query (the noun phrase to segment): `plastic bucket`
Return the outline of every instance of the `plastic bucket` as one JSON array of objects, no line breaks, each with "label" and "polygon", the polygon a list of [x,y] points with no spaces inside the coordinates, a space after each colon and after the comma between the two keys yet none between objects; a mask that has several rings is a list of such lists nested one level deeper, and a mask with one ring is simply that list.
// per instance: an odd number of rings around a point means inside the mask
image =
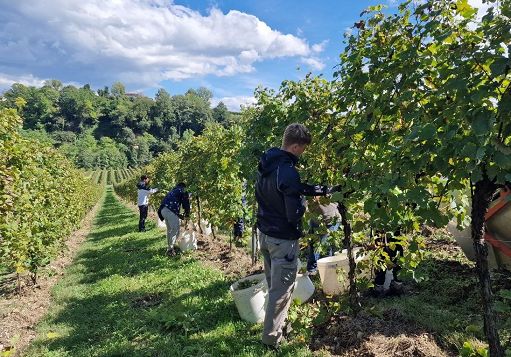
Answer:
[{"label": "plastic bucket", "polygon": [[[317,261],[317,265],[324,293],[328,295],[336,295],[346,290],[349,286],[348,276],[349,268],[349,262],[347,256],[347,250],[344,250],[333,256],[322,258]],[[356,258],[357,251],[361,248],[354,248],[353,252],[356,262],[360,261],[362,257]]]},{"label": "plastic bucket", "polygon": [[[242,278],[230,286],[230,291],[239,314],[243,320],[253,323],[259,323],[264,321],[266,307],[268,294],[268,290],[264,272],[243,278]],[[252,281],[257,280],[257,284],[242,290],[238,290],[239,284],[245,281]]]},{"label": "plastic bucket", "polygon": [[297,274],[295,285],[292,296],[292,300],[298,300],[300,304],[302,304],[309,300],[312,296],[315,290],[315,288],[308,274]]},{"label": "plastic bucket", "polygon": [[200,226],[202,231],[204,235],[211,235],[212,233],[212,229],[210,224],[207,220],[201,219],[201,221]]},{"label": "plastic bucket", "polygon": [[166,224],[164,220],[160,220],[159,217],[156,217],[156,224],[158,228],[164,230],[162,229],[166,229]]},{"label": "plastic bucket", "polygon": [[177,243],[181,251],[184,252],[191,250],[196,250],[197,248],[197,242],[196,235],[194,231],[188,230],[183,233],[180,237]]}]

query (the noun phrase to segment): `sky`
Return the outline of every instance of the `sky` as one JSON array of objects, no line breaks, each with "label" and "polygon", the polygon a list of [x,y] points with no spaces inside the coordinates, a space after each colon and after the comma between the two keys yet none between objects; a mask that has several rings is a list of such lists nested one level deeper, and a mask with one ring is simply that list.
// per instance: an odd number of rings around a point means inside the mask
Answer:
[{"label": "sky", "polygon": [[[309,72],[331,78],[343,46],[343,34],[351,28],[366,7],[382,3],[388,5],[390,11],[397,6],[398,0],[323,0],[319,1],[301,0],[272,1],[268,0],[174,0],[0,0],[0,93],[16,82],[39,86],[47,79],[60,79],[63,83],[81,86],[88,83],[97,90],[118,81],[125,84],[128,92],[139,92],[152,97],[159,88],[164,88],[171,94],[182,94],[190,88],[207,87],[213,92],[213,106],[221,100],[232,110],[239,110],[240,105],[252,103],[255,87],[262,86],[277,89],[284,79],[299,80]],[[472,5],[481,6],[481,0],[471,0]]]}]

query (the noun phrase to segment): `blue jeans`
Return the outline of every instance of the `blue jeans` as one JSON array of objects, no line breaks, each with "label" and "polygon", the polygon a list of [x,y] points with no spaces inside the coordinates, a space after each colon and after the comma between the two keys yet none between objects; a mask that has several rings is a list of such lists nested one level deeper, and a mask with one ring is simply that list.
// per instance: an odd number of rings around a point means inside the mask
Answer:
[{"label": "blue jeans", "polygon": [[[317,270],[317,260],[321,257],[319,252],[315,251],[314,243],[311,239],[308,244],[307,265],[307,272],[313,272]],[[328,226],[328,231],[334,232],[338,230],[341,225],[338,223],[334,225]],[[334,245],[330,245],[327,250],[327,256],[333,256],[335,248]],[[327,234],[322,235],[320,240],[320,244],[324,244],[329,236],[328,232]]]}]

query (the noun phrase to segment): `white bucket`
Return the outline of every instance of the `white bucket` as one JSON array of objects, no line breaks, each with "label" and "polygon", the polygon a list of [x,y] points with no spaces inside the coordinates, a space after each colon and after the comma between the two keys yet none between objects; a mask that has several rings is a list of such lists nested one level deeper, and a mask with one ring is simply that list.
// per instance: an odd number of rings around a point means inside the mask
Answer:
[{"label": "white bucket", "polygon": [[[331,257],[322,258],[317,260],[317,265],[324,293],[328,295],[336,295],[348,289],[349,285],[348,277],[349,267],[349,262],[347,256],[347,250],[344,250]],[[353,253],[355,257],[355,261],[359,262],[363,257],[357,257],[357,252],[361,248],[354,248]]]},{"label": "white bucket", "polygon": [[[266,307],[268,294],[268,290],[264,272],[243,278],[242,278],[230,286],[230,291],[240,316],[244,320],[253,323],[259,323],[264,321]],[[251,281],[253,280],[259,280],[257,284],[242,290],[237,290],[239,283],[246,281]]]},{"label": "white bucket", "polygon": [[164,220],[160,220],[159,217],[156,217],[156,224],[159,229],[166,229],[166,225]]},{"label": "white bucket", "polygon": [[309,300],[312,296],[315,290],[315,288],[311,280],[307,274],[297,274],[297,279],[296,277],[295,285],[292,296],[292,300],[298,299],[301,305],[302,304]]},{"label": "white bucket", "polygon": [[201,221],[200,226],[202,231],[204,235],[210,235],[212,234],[212,230],[211,225],[207,220],[201,219]]},{"label": "white bucket", "polygon": [[194,231],[188,230],[183,233],[180,237],[177,243],[181,251],[184,252],[191,250],[196,250],[197,248],[197,242],[196,235]]}]

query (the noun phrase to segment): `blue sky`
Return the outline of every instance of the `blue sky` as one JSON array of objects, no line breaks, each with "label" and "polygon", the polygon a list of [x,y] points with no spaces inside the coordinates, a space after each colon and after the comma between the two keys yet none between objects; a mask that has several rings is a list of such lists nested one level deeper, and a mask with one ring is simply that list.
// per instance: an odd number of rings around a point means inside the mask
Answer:
[{"label": "blue sky", "polygon": [[[330,78],[343,48],[343,33],[357,21],[362,10],[371,5],[386,3],[394,7],[398,0],[364,1],[334,0],[319,1],[219,0],[214,1],[170,0],[26,0],[20,1],[0,0],[0,92],[16,82],[39,86],[47,79],[59,79],[66,83],[78,85],[89,83],[94,89],[109,86],[116,81],[124,82],[129,92],[141,92],[152,97],[157,89],[163,87],[173,94],[184,93],[187,89],[205,86],[212,90],[214,96],[213,105],[222,100],[233,110],[239,109],[239,105],[251,101],[254,90],[258,85],[277,89],[283,79],[302,79],[309,71]],[[476,3],[482,0],[469,0]]]},{"label": "blue sky", "polygon": [[210,1],[206,3],[202,1],[182,1],[178,3],[206,14],[211,7],[216,7],[226,14],[230,10],[236,10],[257,16],[262,21],[272,28],[285,34],[291,34],[303,39],[312,44],[324,44],[324,49],[317,57],[324,65],[323,69],[312,68],[295,56],[265,61],[255,64],[255,72],[229,77],[205,76],[192,81],[170,82],[164,84],[178,91],[184,91],[187,87],[204,85],[212,89],[217,97],[251,96],[255,87],[260,84],[267,87],[278,88],[283,79],[301,79],[310,71],[317,74],[322,73],[328,78],[332,78],[333,68],[337,63],[339,55],[343,47],[343,35],[346,29],[353,26],[362,11],[368,6],[382,3],[377,1],[351,1],[347,0],[309,1],[272,1],[268,0],[246,1],[225,0],[223,1]]}]

